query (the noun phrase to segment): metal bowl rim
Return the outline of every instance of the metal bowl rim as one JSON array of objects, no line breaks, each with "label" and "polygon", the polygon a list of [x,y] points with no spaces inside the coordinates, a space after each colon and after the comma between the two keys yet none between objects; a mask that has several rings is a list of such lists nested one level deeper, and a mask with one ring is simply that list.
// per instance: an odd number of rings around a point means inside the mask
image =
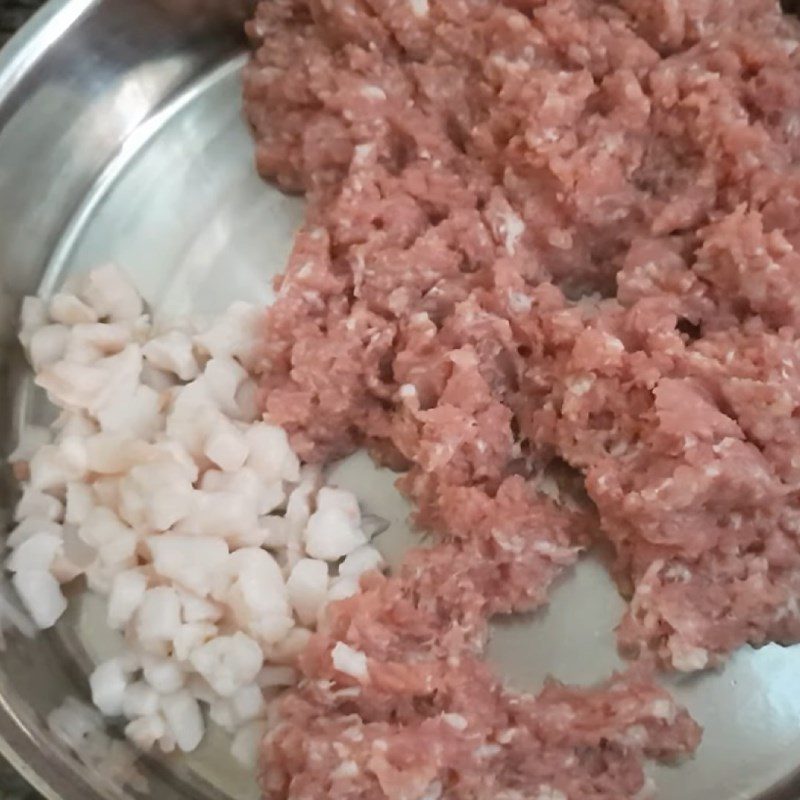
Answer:
[{"label": "metal bowl rim", "polygon": [[[11,38],[0,51],[0,121],[3,108],[17,88],[52,44],[101,1],[99,0],[48,0]],[[35,743],[32,735],[21,722],[4,696],[0,696],[0,753],[31,786],[48,800],[61,800],[61,794],[44,775],[46,771],[40,768],[48,760],[46,755]]]}]

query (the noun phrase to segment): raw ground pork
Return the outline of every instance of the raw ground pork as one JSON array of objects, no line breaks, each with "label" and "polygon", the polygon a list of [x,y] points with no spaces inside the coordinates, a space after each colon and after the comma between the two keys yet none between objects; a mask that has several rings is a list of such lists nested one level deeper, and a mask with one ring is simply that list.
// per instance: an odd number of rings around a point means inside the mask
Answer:
[{"label": "raw ground pork", "polygon": [[[357,772],[332,797],[425,797],[408,775],[424,774],[431,797],[631,797],[642,777],[619,738],[630,725],[606,708],[602,734],[581,716],[606,697],[602,688],[579,699],[571,722],[540,729],[536,720],[565,689],[550,688],[537,700],[502,693],[476,662],[490,614],[533,608],[545,601],[549,584],[576,556],[594,526],[614,545],[614,575],[631,604],[618,630],[622,648],[684,671],[713,666],[739,645],[800,640],[800,341],[800,168],[800,26],[767,0],[268,0],[248,27],[257,49],[245,75],[245,99],[262,175],[309,196],[308,216],[267,324],[262,382],[269,416],[288,429],[301,456],[324,461],[366,444],[383,461],[405,472],[400,486],[417,505],[419,525],[440,535],[430,553],[413,555],[403,573],[341,606],[307,657],[306,673],[331,684],[308,684],[288,702],[288,722],[267,746],[267,793],[274,797],[323,797],[299,773],[321,773],[327,745],[348,751],[347,715],[358,723],[352,734],[398,746],[388,778],[375,745],[357,751]],[[501,749],[490,768],[470,773],[452,735],[438,747],[402,749],[452,708],[459,679],[475,694],[476,717],[464,730]],[[654,727],[639,676],[619,679],[647,734],[636,753],[667,754],[688,749],[696,739],[684,718]],[[361,691],[338,697],[344,677],[329,661],[339,640],[367,657]],[[525,755],[490,737],[510,707],[527,709]],[[578,759],[568,771],[555,755],[557,740]],[[564,788],[535,772],[558,765]],[[530,765],[531,741],[543,748],[542,764]],[[577,486],[586,490],[593,511],[583,511]],[[470,784],[489,772],[491,787]]]}]

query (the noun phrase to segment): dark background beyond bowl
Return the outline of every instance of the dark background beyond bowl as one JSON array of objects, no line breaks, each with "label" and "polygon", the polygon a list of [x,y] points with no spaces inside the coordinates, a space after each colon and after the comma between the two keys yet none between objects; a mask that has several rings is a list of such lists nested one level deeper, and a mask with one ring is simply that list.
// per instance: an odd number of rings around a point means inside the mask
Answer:
[{"label": "dark background beyond bowl", "polygon": [[30,16],[33,12],[43,4],[43,0],[0,0],[0,46],[2,46],[13,34]]}]

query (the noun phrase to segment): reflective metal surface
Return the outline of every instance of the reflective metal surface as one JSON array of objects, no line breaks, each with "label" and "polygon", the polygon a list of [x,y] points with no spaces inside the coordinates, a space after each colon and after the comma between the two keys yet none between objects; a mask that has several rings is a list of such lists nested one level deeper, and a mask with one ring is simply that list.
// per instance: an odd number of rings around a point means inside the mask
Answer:
[{"label": "reflective metal surface", "polygon": [[[13,305],[24,292],[50,292],[70,272],[113,259],[132,274],[156,313],[217,310],[235,298],[270,300],[270,277],[281,269],[302,205],[260,182],[252,169],[251,144],[240,116],[241,4],[226,0],[71,0],[50,4],[0,56],[0,299]],[[663,800],[797,800],[800,790],[792,778],[800,762],[800,650],[771,647],[759,652],[743,651],[722,671],[674,683],[674,689],[707,730],[696,760],[678,767],[653,769]],[[68,694],[86,696],[85,673],[112,643],[104,636],[96,604],[76,604],[57,630],[32,641],[15,638],[0,659],[0,747],[45,795],[63,800],[95,800],[135,796],[79,765],[47,732],[43,717]],[[614,651],[612,630],[622,605],[601,566],[589,558],[558,589],[547,613],[497,623],[489,656],[509,682],[520,688],[536,689],[547,674],[580,683],[602,679],[621,664]],[[231,763],[223,735],[213,732],[196,755],[146,760],[142,766],[151,786],[146,796],[160,800],[257,797],[253,777]],[[359,456],[335,469],[337,479],[356,490],[367,507],[393,521],[380,545],[395,562],[412,540],[404,521],[406,508],[392,487],[392,476]],[[41,419],[48,412],[28,382],[18,351],[10,344],[0,364],[0,446],[5,452],[13,446],[15,429],[26,419]],[[6,340],[11,332],[12,313],[0,310]],[[8,509],[14,488],[5,474],[3,502]]]}]

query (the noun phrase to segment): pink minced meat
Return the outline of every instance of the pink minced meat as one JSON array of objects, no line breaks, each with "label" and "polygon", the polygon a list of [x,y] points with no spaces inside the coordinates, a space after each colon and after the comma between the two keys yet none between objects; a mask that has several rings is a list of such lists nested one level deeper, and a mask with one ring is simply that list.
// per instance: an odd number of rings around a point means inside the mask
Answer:
[{"label": "pink minced meat", "polygon": [[[490,614],[534,608],[546,600],[548,586],[598,528],[615,550],[614,575],[631,604],[619,628],[620,643],[628,654],[653,654],[661,664],[687,671],[713,665],[743,643],[800,641],[800,253],[800,26],[769,0],[266,0],[248,27],[257,49],[245,75],[245,99],[262,175],[308,196],[308,215],[267,323],[262,380],[267,411],[306,459],[329,460],[362,445],[404,474],[400,486],[416,504],[419,526],[438,534],[436,547],[411,559],[422,575],[449,558],[453,575],[420,588],[407,570],[388,584],[423,606],[441,601],[458,626],[429,633],[423,649],[441,646],[456,659],[479,653]],[[269,757],[283,764],[285,781],[271,796],[315,797],[312,790],[291,789],[312,764],[289,760],[281,746],[311,707],[327,711],[320,723],[338,741],[326,704],[309,683],[295,695],[287,727],[270,742]],[[495,770],[495,797],[537,797],[514,759]],[[443,755],[436,776],[445,797],[482,797],[482,790],[458,789],[461,771]],[[368,702],[393,709],[418,668],[412,650],[394,657],[413,673]],[[323,630],[308,673],[339,686],[342,676],[326,672],[324,653],[334,636]],[[417,726],[441,711],[425,693],[412,696]],[[373,677],[383,662],[378,633],[362,644]],[[576,788],[568,797],[629,797],[614,783],[591,794]],[[617,775],[595,744],[590,748],[597,775]],[[362,600],[336,609],[337,619],[359,619]],[[407,724],[393,711],[385,719],[377,719],[400,735]],[[342,623],[338,640],[359,644],[360,631]],[[693,739],[665,744],[663,753],[687,750]],[[343,797],[380,797],[379,789],[367,787]],[[575,485],[586,491],[593,511],[586,511]],[[365,727],[373,723],[365,708],[355,709]],[[509,697],[537,709],[541,699]],[[401,654],[407,644],[397,619]],[[564,723],[551,736],[570,734]]]},{"label": "pink minced meat", "polygon": [[[551,681],[537,697],[507,691],[480,659],[489,615],[542,602],[549,575],[545,563],[569,563],[571,550],[554,544],[541,555],[537,535],[551,528],[556,538],[564,525],[530,506],[531,495],[522,478],[510,478],[491,500],[474,488],[463,488],[453,496],[453,514],[472,523],[473,537],[411,552],[396,576],[366,575],[360,594],[331,606],[327,620],[299,660],[304,679],[282,702],[282,722],[267,737],[262,777],[264,795],[271,800],[332,799],[384,800],[503,800],[627,800],[638,796],[647,785],[642,769],[643,758],[671,759],[694,750],[700,734],[696,724],[654,683],[647,669],[641,666],[592,689],[572,689]],[[364,658],[363,668],[353,669],[336,658],[342,643]],[[499,537],[490,533],[501,518],[508,543],[521,543],[502,553]]]},{"label": "pink minced meat", "polygon": [[[266,798],[342,798],[412,800],[447,798],[469,800],[627,800],[639,796],[646,783],[642,769],[643,758],[671,758],[689,751],[698,743],[698,727],[645,672],[633,671],[592,689],[572,689],[551,681],[537,697],[506,691],[470,646],[474,635],[471,602],[465,612],[463,597],[491,596],[486,589],[502,589],[482,583],[473,557],[467,560],[459,547],[442,545],[428,554],[414,553],[396,579],[373,575],[364,579],[362,594],[334,605],[324,631],[314,638],[300,661],[306,679],[283,701],[283,723],[268,736],[262,783]],[[336,647],[342,642],[368,656],[365,676],[354,676],[335,667]]]}]

